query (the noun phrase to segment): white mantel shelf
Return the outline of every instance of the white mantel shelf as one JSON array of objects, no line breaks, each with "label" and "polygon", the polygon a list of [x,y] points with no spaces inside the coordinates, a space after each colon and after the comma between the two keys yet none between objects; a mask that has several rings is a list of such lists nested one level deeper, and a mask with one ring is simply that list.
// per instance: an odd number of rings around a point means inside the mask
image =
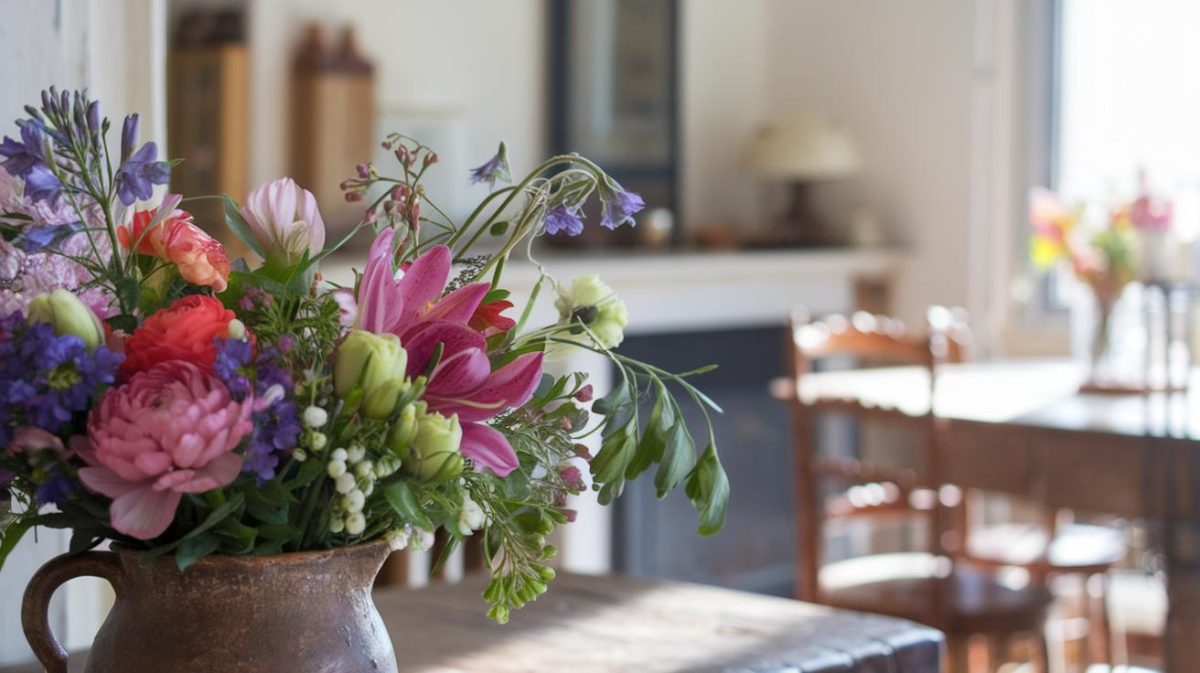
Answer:
[{"label": "white mantel shelf", "polygon": [[[880,249],[839,249],[657,254],[618,252],[603,254],[544,253],[539,259],[546,271],[563,284],[578,276],[595,273],[612,286],[630,308],[630,333],[687,332],[781,324],[795,307],[804,306],[816,314],[853,309],[853,283],[860,278],[888,278],[900,272],[909,256],[903,251]],[[506,269],[504,286],[512,291],[514,300],[527,297],[538,277],[535,265],[514,259]],[[365,260],[364,254],[333,257],[323,265],[324,276],[343,285],[352,282],[351,266],[361,268]],[[553,292],[544,287],[529,324],[533,326],[554,321]]]}]

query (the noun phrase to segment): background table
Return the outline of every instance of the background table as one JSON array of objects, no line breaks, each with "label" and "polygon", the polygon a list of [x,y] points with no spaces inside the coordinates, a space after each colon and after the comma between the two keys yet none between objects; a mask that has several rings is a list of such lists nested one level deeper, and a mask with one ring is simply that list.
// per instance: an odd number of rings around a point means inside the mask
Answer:
[{"label": "background table", "polygon": [[[932,394],[926,369],[903,367],[824,372],[805,376],[797,392],[803,398],[841,401],[848,412],[917,418],[933,410],[942,429],[945,479],[948,483],[1021,496],[1051,507],[1143,518],[1164,524],[1161,544],[1167,556],[1169,608],[1166,641],[1168,672],[1177,673],[1200,671],[1200,487],[1200,393],[1103,394],[1078,392],[1084,373],[1080,366],[1061,360],[1040,361],[1004,361],[940,366]],[[1190,390],[1200,391],[1200,381],[1194,371]]]},{"label": "background table", "polygon": [[[605,577],[563,575],[554,582],[549,593],[523,610],[514,612],[510,624],[502,626],[487,621],[482,598],[483,578],[476,576],[458,585],[439,585],[423,589],[385,589],[376,593],[376,602],[394,642],[401,671],[408,673],[659,673],[709,672],[746,673],[847,673],[861,671],[887,671],[897,673],[940,673],[941,633],[907,621],[835,610],[788,600],[690,584]],[[84,656],[72,656],[71,672],[82,671]],[[0,671],[0,673],[36,673],[36,666]]]}]

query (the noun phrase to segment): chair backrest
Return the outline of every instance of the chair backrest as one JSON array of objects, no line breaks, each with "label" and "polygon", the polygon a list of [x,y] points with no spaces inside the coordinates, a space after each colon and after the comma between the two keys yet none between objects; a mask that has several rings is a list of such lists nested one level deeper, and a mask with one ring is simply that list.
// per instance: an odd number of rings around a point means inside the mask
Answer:
[{"label": "chair backrest", "polygon": [[[928,372],[930,405],[929,412],[919,418],[872,408],[847,406],[846,400],[803,399],[799,393],[793,396],[793,441],[795,452],[797,516],[801,524],[798,541],[801,563],[796,577],[799,596],[806,600],[817,600],[823,521],[828,510],[820,488],[825,478],[871,486],[862,493],[877,495],[881,498],[848,497],[853,509],[868,515],[902,510],[919,511],[918,502],[929,516],[929,552],[942,553],[940,545],[948,520],[941,507],[938,490],[941,485],[939,445],[932,408],[936,366],[941,363],[961,361],[969,350],[970,338],[964,311],[934,307],[929,312],[927,329],[914,335],[899,320],[859,312],[848,318],[836,315],[813,323],[802,310],[792,315],[789,349],[793,390],[798,390],[804,378],[813,373],[818,362],[831,358],[852,359],[857,367],[876,365],[923,367]],[[874,418],[900,421],[916,429],[921,438],[921,459],[925,474],[919,477],[914,470],[894,470],[852,458],[832,460],[820,456],[814,438],[815,416],[826,408],[867,412]],[[918,492],[916,487],[923,484],[932,489],[932,499],[928,491]]]}]

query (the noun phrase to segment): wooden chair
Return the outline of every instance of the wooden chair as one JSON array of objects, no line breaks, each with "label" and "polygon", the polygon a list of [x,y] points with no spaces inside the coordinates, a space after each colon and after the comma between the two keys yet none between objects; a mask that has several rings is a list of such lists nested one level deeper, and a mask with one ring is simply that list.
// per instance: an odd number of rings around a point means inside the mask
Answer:
[{"label": "wooden chair", "polygon": [[[792,317],[790,349],[792,376],[780,392],[791,400],[793,422],[798,564],[796,580],[798,598],[834,606],[904,617],[933,626],[947,633],[954,673],[967,673],[967,640],[978,636],[988,644],[989,667],[994,668],[994,655],[1019,636],[1030,636],[1037,654],[1033,657],[1045,671],[1045,646],[1041,634],[1051,595],[1035,582],[1024,586],[1003,583],[997,575],[953,558],[943,545],[954,525],[955,490],[942,482],[938,422],[930,407],[918,416],[892,409],[869,408],[806,385],[816,363],[835,358],[850,358],[859,366],[870,364],[905,365],[924,369],[928,374],[931,398],[936,385],[935,366],[944,359],[961,357],[962,348],[950,332],[917,336],[907,333],[898,321],[858,313],[849,320],[837,316],[812,324],[802,315]],[[904,428],[919,438],[917,466],[898,469],[853,458],[831,459],[820,454],[814,442],[816,418],[830,412],[849,413],[862,420],[880,421]],[[823,525],[832,518],[897,516],[905,514],[918,518],[927,532],[923,550],[870,555],[823,565]],[[829,479],[852,484],[850,489],[826,499],[822,488]]]}]

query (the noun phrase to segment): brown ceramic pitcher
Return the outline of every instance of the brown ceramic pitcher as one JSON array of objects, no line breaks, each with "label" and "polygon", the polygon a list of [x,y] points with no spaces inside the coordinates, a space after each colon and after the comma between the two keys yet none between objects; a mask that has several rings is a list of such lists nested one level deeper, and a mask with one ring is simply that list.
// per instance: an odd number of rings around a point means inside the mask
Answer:
[{"label": "brown ceramic pitcher", "polygon": [[172,558],[161,558],[144,567],[139,564],[139,551],[95,551],[52,559],[35,574],[26,591],[21,615],[28,643],[48,673],[67,673],[67,654],[50,631],[47,616],[50,597],[62,583],[79,576],[98,576],[112,583],[117,601],[96,636],[84,673],[397,673],[392,643],[370,594],[373,581],[390,550],[385,541],[333,550],[260,557],[206,557],[180,573]]}]

